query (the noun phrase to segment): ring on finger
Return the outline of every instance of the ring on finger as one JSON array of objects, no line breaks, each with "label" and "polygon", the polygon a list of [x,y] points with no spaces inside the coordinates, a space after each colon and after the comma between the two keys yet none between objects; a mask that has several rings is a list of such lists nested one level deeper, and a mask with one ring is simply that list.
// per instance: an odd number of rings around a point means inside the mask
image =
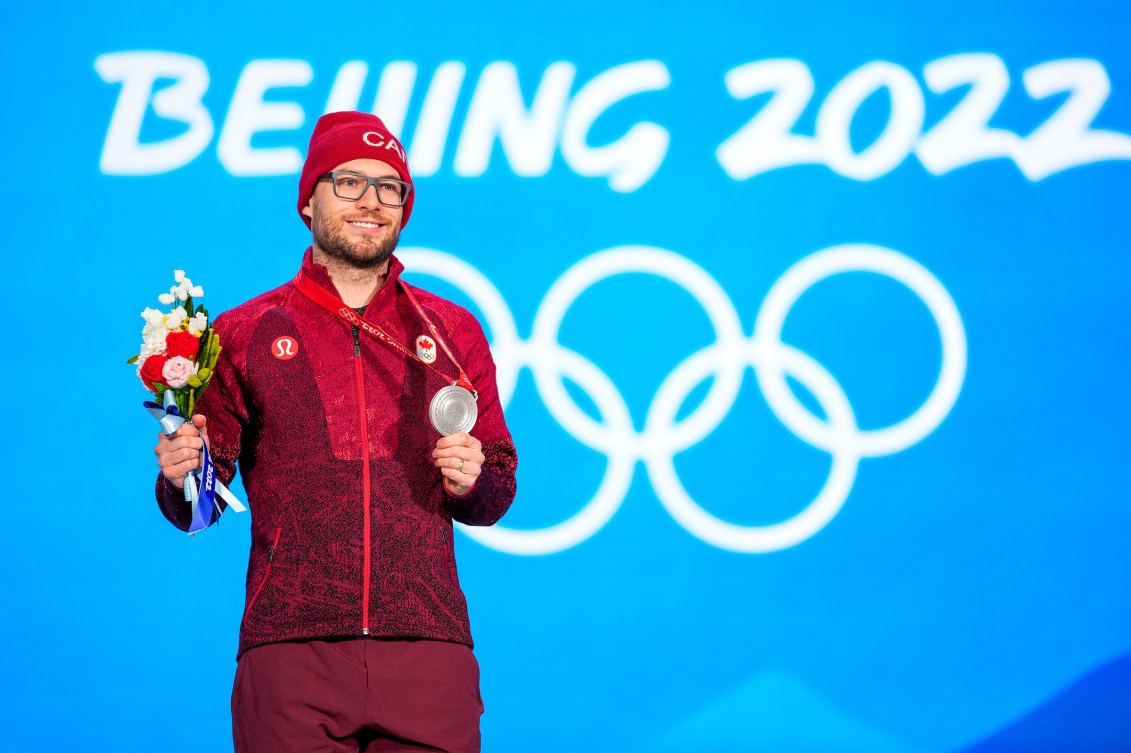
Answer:
[{"label": "ring on finger", "polygon": [[464,467],[464,463],[465,461],[461,458],[458,465],[456,470],[460,472],[462,472]]}]

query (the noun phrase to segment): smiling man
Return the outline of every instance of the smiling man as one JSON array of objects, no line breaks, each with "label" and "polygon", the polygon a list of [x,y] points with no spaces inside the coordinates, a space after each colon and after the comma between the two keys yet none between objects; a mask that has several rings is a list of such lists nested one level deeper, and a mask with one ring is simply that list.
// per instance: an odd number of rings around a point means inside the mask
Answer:
[{"label": "smiling man", "polygon": [[355,111],[324,115],[316,124],[299,184],[298,210],[313,235],[295,279],[220,316],[214,323],[224,349],[195,417],[172,437],[159,437],[157,499],[166,518],[185,531],[191,520],[182,478],[200,464],[200,448],[205,441],[226,484],[239,466],[252,514],[252,541],[232,703],[236,753],[283,753],[287,751],[479,751],[482,705],[466,605],[455,567],[452,521],[490,526],[506,512],[515,494],[516,453],[498,399],[493,362],[481,327],[467,310],[404,282],[394,250],[413,209],[415,192],[403,147],[376,116]]}]

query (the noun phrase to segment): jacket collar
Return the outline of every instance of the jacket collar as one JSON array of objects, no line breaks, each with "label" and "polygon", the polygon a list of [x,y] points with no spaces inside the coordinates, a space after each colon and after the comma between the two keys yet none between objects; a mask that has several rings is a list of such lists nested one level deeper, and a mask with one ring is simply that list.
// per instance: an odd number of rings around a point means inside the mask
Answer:
[{"label": "jacket collar", "polygon": [[[306,249],[301,266],[302,270],[310,279],[340,298],[340,294],[333,283],[326,267],[313,261],[312,246]],[[395,288],[396,282],[404,268],[404,266],[395,255],[390,256],[387,276],[385,282],[371,303],[379,300],[387,294],[383,292],[391,286]]]}]

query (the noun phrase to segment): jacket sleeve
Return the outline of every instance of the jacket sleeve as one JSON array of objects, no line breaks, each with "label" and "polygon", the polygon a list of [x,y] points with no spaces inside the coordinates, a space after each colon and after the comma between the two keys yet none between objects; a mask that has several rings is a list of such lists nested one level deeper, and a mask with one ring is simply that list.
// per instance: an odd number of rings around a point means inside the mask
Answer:
[{"label": "jacket sleeve", "polygon": [[[215,332],[220,335],[221,351],[212,377],[196,407],[196,412],[207,417],[206,429],[209,437],[209,451],[217,470],[218,479],[228,486],[234,477],[245,431],[248,424],[248,413],[239,370],[234,356],[237,351],[234,333],[224,326],[225,318],[223,314],[214,321]],[[159,471],[156,486],[156,496],[159,508],[167,520],[179,529],[187,531],[192,521],[190,505],[185,498],[183,490],[175,487]],[[217,503],[222,510],[227,506],[218,496]]]},{"label": "jacket sleeve", "polygon": [[496,383],[495,366],[482,329],[469,313],[466,324],[461,329],[468,333],[462,350],[465,355],[465,368],[478,394],[477,406],[479,416],[471,434],[482,443],[485,459],[479,478],[467,494],[457,497],[445,492],[448,505],[454,519],[468,525],[493,525],[508,511],[516,493],[517,452],[505,421]]}]

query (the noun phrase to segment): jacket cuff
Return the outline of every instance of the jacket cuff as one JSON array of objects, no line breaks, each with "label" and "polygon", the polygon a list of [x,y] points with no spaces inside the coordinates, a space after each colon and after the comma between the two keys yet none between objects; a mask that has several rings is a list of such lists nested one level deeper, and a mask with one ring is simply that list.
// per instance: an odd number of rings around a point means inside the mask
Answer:
[{"label": "jacket cuff", "polygon": [[458,497],[449,493],[445,487],[448,508],[454,520],[468,525],[483,526],[493,525],[506,511],[513,495],[502,494],[497,482],[498,473],[490,467],[484,467],[480,476],[467,494]]},{"label": "jacket cuff", "polygon": [[179,489],[166,479],[163,473],[158,472],[156,487],[156,497],[159,508],[166,519],[173,525],[183,531],[187,531],[191,524],[191,506],[185,498],[183,489]]}]

